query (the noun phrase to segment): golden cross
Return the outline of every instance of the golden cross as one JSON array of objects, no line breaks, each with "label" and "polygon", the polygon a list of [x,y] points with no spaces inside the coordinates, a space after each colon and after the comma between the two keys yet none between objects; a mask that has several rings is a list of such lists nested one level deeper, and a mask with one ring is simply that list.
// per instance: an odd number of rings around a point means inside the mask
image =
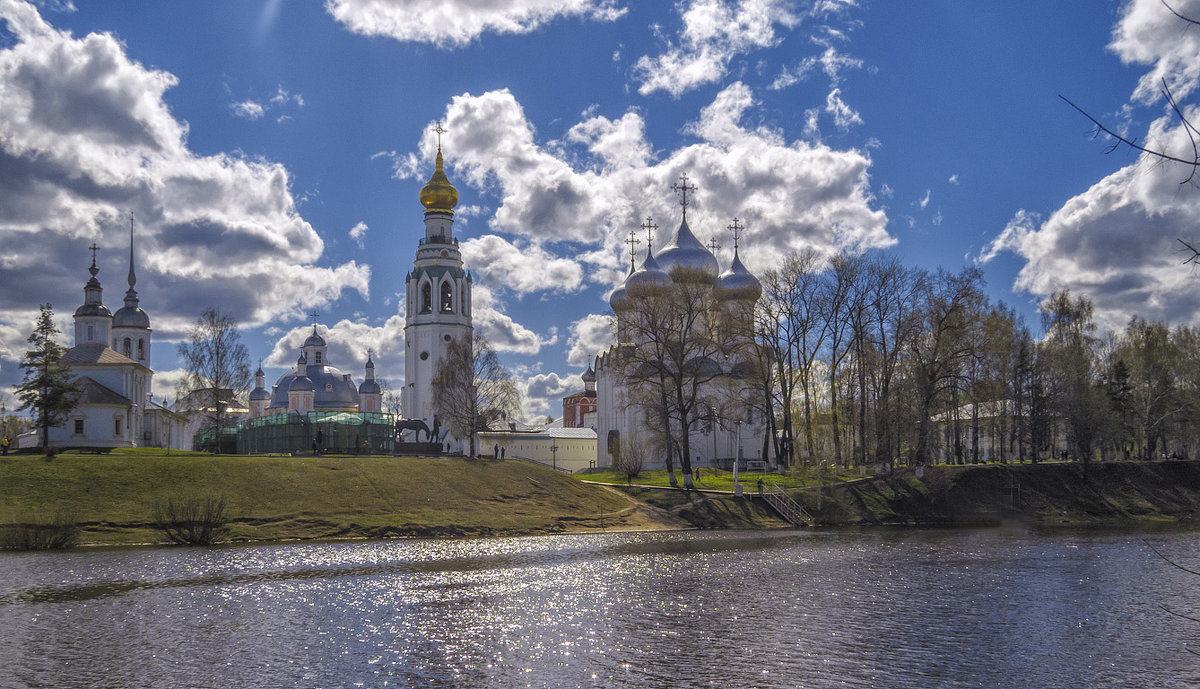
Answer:
[{"label": "golden cross", "polygon": [[441,146],[441,135],[447,131],[442,127],[442,123],[439,119],[433,131],[435,131],[438,137],[438,145],[439,151]]}]

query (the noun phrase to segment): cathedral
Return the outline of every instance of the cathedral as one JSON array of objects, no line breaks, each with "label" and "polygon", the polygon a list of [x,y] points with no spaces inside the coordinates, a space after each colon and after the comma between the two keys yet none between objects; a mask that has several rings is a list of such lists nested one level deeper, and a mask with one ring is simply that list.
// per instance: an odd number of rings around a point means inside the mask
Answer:
[{"label": "cathedral", "polygon": [[305,341],[295,367],[281,376],[268,392],[264,387],[265,374],[260,367],[255,373],[255,386],[249,395],[249,418],[289,413],[304,414],[323,411],[365,412],[381,412],[381,388],[375,379],[374,364],[370,354],[366,363],[364,383],[356,387],[349,373],[345,373],[331,364],[327,352],[327,344],[314,323],[312,332]]},{"label": "cathedral", "polygon": [[[759,281],[745,267],[738,254],[739,223],[736,219],[730,229],[734,232],[734,253],[730,268],[720,273],[715,253],[698,240],[687,223],[687,192],[696,189],[687,185],[686,175],[676,190],[683,190],[683,218],[670,243],[655,257],[649,233],[644,259],[610,295],[609,301],[616,318],[617,342],[598,356],[587,374],[595,376],[596,403],[597,467],[614,467],[624,440],[639,439],[651,447],[644,469],[665,468],[666,452],[654,427],[662,425],[636,399],[634,376],[646,374],[641,370],[631,370],[630,361],[639,361],[641,368],[659,364],[650,349],[662,343],[651,343],[643,330],[632,327],[641,314],[634,296],[688,282],[687,293],[704,297],[700,301],[707,309],[690,328],[699,339],[726,326],[726,338],[721,346],[684,364],[701,372],[696,399],[703,409],[692,416],[699,420],[688,434],[692,467],[731,467],[735,457],[743,467],[768,463],[771,443],[763,441],[768,431],[767,419],[753,402],[756,392],[748,385],[752,332],[743,326],[752,322],[753,309],[762,291]],[[648,232],[654,228],[649,219],[643,227]]]}]

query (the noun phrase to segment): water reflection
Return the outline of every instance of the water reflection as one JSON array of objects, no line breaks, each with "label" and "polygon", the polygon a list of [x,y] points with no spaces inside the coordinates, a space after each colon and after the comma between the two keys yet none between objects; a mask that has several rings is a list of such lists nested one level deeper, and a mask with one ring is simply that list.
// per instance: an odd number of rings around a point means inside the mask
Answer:
[{"label": "water reflection", "polygon": [[[1200,644],[1200,626],[1163,613],[1158,604],[1193,611],[1194,577],[1164,564],[1133,535],[1037,535],[1021,531],[977,530],[930,532],[815,532],[618,534],[497,539],[82,552],[0,556],[0,686],[62,687],[327,686],[575,687],[740,686],[752,687],[1179,687],[1196,685],[1200,677],[1185,647]],[[1185,559],[1200,558],[1192,533],[1152,536],[1163,549]]]}]

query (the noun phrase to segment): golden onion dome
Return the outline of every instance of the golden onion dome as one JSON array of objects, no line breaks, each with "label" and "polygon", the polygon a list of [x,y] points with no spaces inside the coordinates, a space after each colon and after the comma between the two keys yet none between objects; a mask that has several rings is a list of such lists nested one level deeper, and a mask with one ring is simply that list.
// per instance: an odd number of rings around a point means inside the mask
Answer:
[{"label": "golden onion dome", "polygon": [[422,189],[419,195],[420,202],[425,208],[427,212],[436,211],[452,213],[459,200],[457,189],[450,183],[443,170],[443,157],[439,146],[436,158],[436,165],[435,170],[430,179]]}]

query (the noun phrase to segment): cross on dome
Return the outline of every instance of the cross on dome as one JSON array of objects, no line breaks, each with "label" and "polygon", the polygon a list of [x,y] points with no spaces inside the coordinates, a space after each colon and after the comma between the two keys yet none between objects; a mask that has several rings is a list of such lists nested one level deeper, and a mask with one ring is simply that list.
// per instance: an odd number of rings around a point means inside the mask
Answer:
[{"label": "cross on dome", "polygon": [[101,248],[94,242],[88,248],[92,253],[92,260],[89,271],[93,277],[98,273],[98,268],[96,264],[96,254]]},{"label": "cross on dome", "polygon": [[714,235],[709,241],[707,245],[710,251],[715,255],[720,246],[716,235]]},{"label": "cross on dome", "polygon": [[631,273],[634,269],[636,246],[640,241],[636,236],[636,230],[631,230],[628,239],[624,240],[624,242],[630,246]]},{"label": "cross on dome", "polygon": [[694,184],[688,185],[688,178],[686,173],[681,173],[681,183],[672,184],[672,190],[681,193],[681,205],[683,209],[683,218],[686,223],[686,213],[688,205],[688,194],[697,192],[697,188]]},{"label": "cross on dome", "polygon": [[728,227],[728,229],[732,234],[734,238],[734,242],[735,254],[738,247],[738,242],[741,236],[745,226],[740,223],[738,218],[736,216]]},{"label": "cross on dome", "polygon": [[437,134],[438,140],[438,149],[440,152],[441,144],[441,135],[447,131],[443,128],[441,120],[438,120],[433,130]]},{"label": "cross on dome", "polygon": [[312,325],[313,323],[314,329],[317,325],[319,313],[314,311],[310,313],[309,312],[309,316],[313,321]]},{"label": "cross on dome", "polygon": [[647,235],[648,251],[652,249],[653,232],[658,229],[658,226],[652,222],[652,217],[647,215],[646,221],[641,224],[641,228],[646,231]]}]

